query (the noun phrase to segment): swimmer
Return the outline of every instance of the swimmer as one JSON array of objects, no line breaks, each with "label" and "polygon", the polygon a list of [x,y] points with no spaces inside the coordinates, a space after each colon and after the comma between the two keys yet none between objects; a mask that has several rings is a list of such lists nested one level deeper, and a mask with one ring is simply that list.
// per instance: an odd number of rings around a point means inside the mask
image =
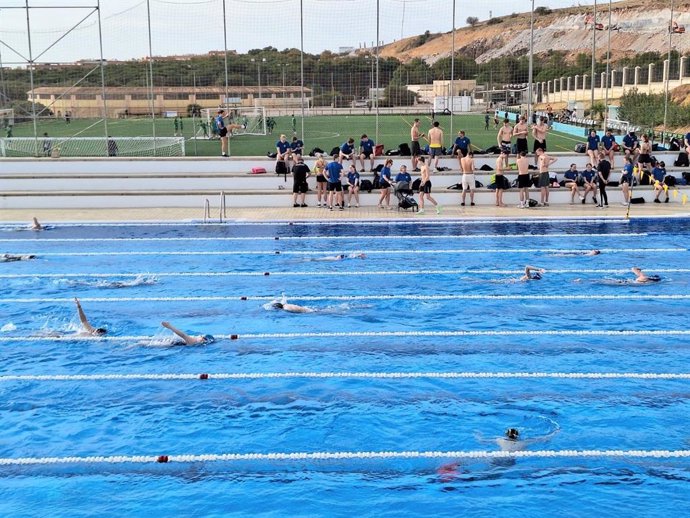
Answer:
[{"label": "swimmer", "polygon": [[0,254],[0,262],[8,262],[25,261],[34,259],[37,257],[34,255],[25,255],[5,254]]},{"label": "swimmer", "polygon": [[519,451],[524,449],[527,445],[527,441],[523,441],[519,439],[519,431],[515,428],[510,428],[506,430],[504,437],[497,438],[496,442],[502,451]]},{"label": "swimmer", "polygon": [[654,275],[648,276],[642,272],[642,270],[638,267],[632,267],[631,270],[636,276],[635,283],[646,283],[659,282],[661,279],[661,277]]},{"label": "swimmer", "polygon": [[350,254],[340,254],[333,256],[328,256],[321,258],[311,259],[314,261],[338,261],[346,259],[365,259],[367,254],[361,253],[352,253]]},{"label": "swimmer", "polygon": [[78,298],[74,298],[75,303],[77,308],[78,315],[84,331],[77,334],[82,335],[86,334],[98,336],[103,335],[107,333],[106,329],[101,327],[97,328],[93,327],[89,322],[81,306],[80,302]]},{"label": "swimmer", "polygon": [[542,274],[546,273],[544,269],[528,265],[525,266],[524,274],[520,279],[520,281],[542,280]]},{"label": "swimmer", "polygon": [[44,230],[44,228],[39,222],[36,217],[33,217],[32,220],[31,230],[37,231]]},{"label": "swimmer", "polygon": [[570,251],[562,252],[554,254],[551,254],[552,256],[561,257],[589,256],[594,256],[602,254],[600,250],[595,249],[588,251]]},{"label": "swimmer", "polygon": [[86,281],[61,279],[57,282],[71,286],[91,287],[100,288],[120,288],[155,285],[158,279],[154,276],[138,275],[133,280],[117,280],[113,281],[109,280],[91,281]]},{"label": "swimmer", "polygon": [[285,302],[275,302],[271,304],[272,309],[281,310],[292,313],[310,313],[315,311],[311,308],[307,307],[289,303]]},{"label": "swimmer", "polygon": [[191,336],[176,328],[166,321],[164,321],[160,324],[171,331],[184,341],[184,345],[195,345],[211,343],[215,341],[212,335],[203,335]]}]

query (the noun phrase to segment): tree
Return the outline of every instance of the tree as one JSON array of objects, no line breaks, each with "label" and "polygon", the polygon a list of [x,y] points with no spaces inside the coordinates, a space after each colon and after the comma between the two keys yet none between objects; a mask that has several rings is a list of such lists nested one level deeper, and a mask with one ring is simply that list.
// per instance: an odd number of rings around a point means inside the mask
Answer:
[{"label": "tree", "polygon": [[535,8],[534,13],[539,16],[551,14],[552,12],[551,8],[541,6],[543,7],[539,7]]},{"label": "tree", "polygon": [[466,22],[469,25],[473,27],[479,22],[479,19],[477,17],[469,16],[471,17],[467,17]]},{"label": "tree", "polygon": [[407,89],[407,88],[391,84],[384,89],[383,99],[380,101],[379,105],[384,106],[410,106],[415,104],[418,95]]}]

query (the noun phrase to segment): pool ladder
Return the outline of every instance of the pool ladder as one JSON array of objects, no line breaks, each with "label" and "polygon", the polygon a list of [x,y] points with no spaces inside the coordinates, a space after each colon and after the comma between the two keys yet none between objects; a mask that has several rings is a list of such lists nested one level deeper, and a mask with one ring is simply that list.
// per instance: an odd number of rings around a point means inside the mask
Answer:
[{"label": "pool ladder", "polygon": [[[226,196],[225,192],[221,190],[220,194],[219,211],[219,222],[221,223],[227,219]],[[210,201],[206,197],[204,205],[204,215],[203,220],[205,224],[211,221],[211,212]]]}]

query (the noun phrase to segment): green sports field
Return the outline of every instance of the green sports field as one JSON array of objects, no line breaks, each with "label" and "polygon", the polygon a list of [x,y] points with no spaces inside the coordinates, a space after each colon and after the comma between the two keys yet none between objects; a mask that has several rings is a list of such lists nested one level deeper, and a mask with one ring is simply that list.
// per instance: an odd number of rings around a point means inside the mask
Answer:
[{"label": "green sports field", "polygon": [[[317,147],[329,152],[334,146],[338,146],[352,136],[358,144],[360,136],[365,133],[375,140],[376,130],[375,115],[339,116],[317,116],[305,118],[305,151]],[[281,133],[292,136],[292,117],[276,117],[276,126],[272,135],[260,136],[239,135],[230,139],[230,156],[264,156],[269,152],[275,152],[275,143]],[[437,118],[445,132],[447,145],[451,145],[458,130],[465,130],[473,145],[483,149],[496,144],[496,131],[491,122],[489,131],[484,130],[484,115],[468,114],[453,116],[453,135],[450,134],[450,116],[441,116]],[[39,120],[38,128],[39,140],[45,132],[51,137],[104,137],[104,124],[94,119],[73,119],[69,125],[61,119]],[[386,149],[395,148],[401,143],[409,141],[409,124],[415,115],[381,115],[379,119],[379,132],[378,143],[383,143]],[[153,133],[151,119],[119,119],[108,121],[108,132],[115,140],[119,137],[150,137]],[[186,156],[216,156],[220,154],[220,145],[218,141],[193,139],[194,127],[192,118],[185,118],[182,133],[186,139]],[[552,151],[573,151],[575,144],[584,140],[552,131],[548,137],[548,149]],[[156,119],[156,137],[171,137],[174,133],[173,119]],[[14,125],[13,137],[33,137],[33,123],[27,122]],[[426,132],[432,124],[427,115],[420,115],[422,132]],[[298,133],[301,128],[301,120],[297,118]]]}]

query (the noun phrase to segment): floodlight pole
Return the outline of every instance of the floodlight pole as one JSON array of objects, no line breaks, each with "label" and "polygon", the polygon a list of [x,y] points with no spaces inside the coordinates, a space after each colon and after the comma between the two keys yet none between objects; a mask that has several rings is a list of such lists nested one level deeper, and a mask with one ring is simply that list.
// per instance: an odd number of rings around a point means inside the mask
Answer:
[{"label": "floodlight pole", "polygon": [[6,92],[6,88],[5,84],[3,66],[2,59],[1,44],[0,47],[0,107],[4,105],[6,101],[8,101]]},{"label": "floodlight pole", "polygon": [[100,57],[100,68],[102,92],[102,98],[104,113],[104,132],[106,140],[106,155],[108,155],[107,144],[109,136],[108,127],[107,95],[106,88],[104,64],[102,28],[101,17],[100,0],[97,0],[97,6],[96,6],[98,18],[99,47]]},{"label": "floodlight pole", "polygon": [[610,73],[611,39],[612,8],[611,4],[613,0],[609,0],[608,27],[607,59],[606,68],[606,75],[605,73],[606,81],[605,100],[604,123],[604,131],[607,129],[609,117],[609,109],[608,105],[609,99],[609,86],[613,87],[615,85],[610,85],[611,82]]},{"label": "floodlight pole", "polygon": [[375,115],[376,119],[375,122],[375,142],[379,144],[379,78],[379,58],[380,36],[380,0],[376,0],[376,77],[375,100],[375,104],[376,110]]},{"label": "floodlight pole", "polygon": [[149,47],[149,88],[150,106],[152,118],[152,126],[153,146],[154,156],[156,156],[156,132],[155,107],[153,83],[153,65],[152,46],[151,23],[150,0],[146,0],[147,8],[148,41]]},{"label": "floodlight pole", "polygon": [[304,128],[305,109],[304,105],[305,101],[304,92],[304,30],[303,7],[303,0],[300,0],[300,77],[301,115],[301,139],[305,141]]},{"label": "floodlight pole", "polygon": [[530,34],[529,60],[528,65],[528,95],[527,120],[530,121],[532,116],[533,87],[533,70],[534,38],[534,0],[532,0],[531,5]]},{"label": "floodlight pole", "polygon": [[[670,18],[670,22],[668,28],[669,34],[668,51],[667,64],[665,88],[664,116],[663,121],[663,133],[665,134],[667,130],[668,101],[671,64],[672,39],[673,31],[673,23],[674,1],[672,0],[670,2],[671,7]],[[665,141],[662,135],[662,143]],[[682,71],[680,71],[681,75]]]},{"label": "floodlight pole", "polygon": [[224,61],[225,83],[225,89],[223,105],[227,103],[229,89],[228,74],[228,58],[227,35],[226,6],[226,0],[223,0],[222,4],[223,18],[224,49]]},{"label": "floodlight pole", "polygon": [[456,0],[453,0],[452,5],[452,40],[451,63],[450,86],[450,127],[449,131],[452,142],[453,140],[453,111],[454,105],[453,101],[454,97],[454,84],[455,62],[455,34],[456,12]]},{"label": "floodlight pole", "polygon": [[594,0],[594,6],[592,28],[592,51],[591,74],[591,97],[590,112],[590,116],[593,120],[594,95],[595,79],[596,53],[596,34],[597,30],[596,25],[597,4],[596,0]]},{"label": "floodlight pole", "polygon": [[30,80],[32,115],[34,138],[34,143],[35,147],[33,155],[38,156],[38,133],[36,115],[36,109],[34,85],[34,76],[33,71],[34,65],[33,60],[32,47],[30,23],[29,4],[28,0],[25,0],[28,47],[28,54],[29,60],[28,60]]}]

